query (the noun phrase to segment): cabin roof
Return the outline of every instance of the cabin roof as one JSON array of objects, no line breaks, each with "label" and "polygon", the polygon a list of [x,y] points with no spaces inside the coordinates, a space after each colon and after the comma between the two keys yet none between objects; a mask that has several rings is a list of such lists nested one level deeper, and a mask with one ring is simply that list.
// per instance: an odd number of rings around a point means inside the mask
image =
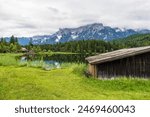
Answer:
[{"label": "cabin roof", "polygon": [[21,50],[22,51],[28,51],[26,48],[22,47]]},{"label": "cabin roof", "polygon": [[150,52],[150,46],[147,46],[143,47],[132,48],[126,49],[122,49],[110,52],[101,54],[95,56],[87,57],[86,60],[91,64],[95,64],[108,62],[120,59],[126,58],[128,57],[137,55],[142,54],[148,52]]}]

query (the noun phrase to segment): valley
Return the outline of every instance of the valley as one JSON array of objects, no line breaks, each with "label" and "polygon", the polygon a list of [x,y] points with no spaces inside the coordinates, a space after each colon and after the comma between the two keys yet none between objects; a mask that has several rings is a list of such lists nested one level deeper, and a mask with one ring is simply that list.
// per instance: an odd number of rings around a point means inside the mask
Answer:
[{"label": "valley", "polygon": [[[127,99],[150,99],[150,80],[144,79],[135,78],[127,77],[119,77],[113,80],[109,80],[95,79],[93,77],[84,75],[87,70],[87,61],[85,61],[85,58],[92,55],[96,55],[124,48],[129,48],[145,46],[150,46],[150,34],[138,34],[132,35],[128,34],[131,36],[125,36],[121,38],[109,39],[104,39],[97,37],[97,39],[94,37],[90,37],[86,39],[82,39],[62,41],[55,43],[41,43],[40,39],[38,39],[39,43],[35,43],[33,39],[29,39],[27,44],[20,44],[20,39],[16,37],[12,36],[10,39],[6,38],[1,38],[0,45],[0,100],[9,99],[13,100],[18,99],[33,100],[31,99],[38,100],[48,99],[51,100],[58,100],[67,99],[71,100],[78,99],[88,100],[113,99],[118,99],[122,100]],[[104,25],[100,24],[95,24],[98,29]],[[40,37],[44,41],[45,37]],[[60,40],[64,37],[59,36]],[[80,27],[79,30],[84,27]],[[68,32],[64,33],[68,35]],[[90,34],[87,31],[86,34]],[[73,31],[76,29],[72,29]],[[78,36],[74,36],[74,38]]]},{"label": "valley", "polygon": [[150,99],[150,81],[145,79],[131,78],[129,79],[124,77],[113,80],[100,80],[92,78],[88,78],[84,75],[84,71],[87,67],[85,63],[75,63],[77,62],[69,63],[63,63],[60,68],[46,69],[47,67],[43,61],[35,62],[30,61],[22,63],[15,58],[23,54],[0,54],[1,58],[0,59],[0,99],[3,100],[59,100],[67,100],[65,99],[72,100],[101,100],[106,99],[104,100],[117,99],[121,100],[128,99],[132,100],[139,99],[137,100],[144,99]]}]

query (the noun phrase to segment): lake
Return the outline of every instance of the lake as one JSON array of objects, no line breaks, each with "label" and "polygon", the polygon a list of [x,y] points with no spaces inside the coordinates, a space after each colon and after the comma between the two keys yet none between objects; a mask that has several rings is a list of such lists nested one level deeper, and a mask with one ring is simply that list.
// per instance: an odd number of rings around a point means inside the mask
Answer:
[{"label": "lake", "polygon": [[31,61],[33,65],[34,64],[39,64],[41,61],[45,63],[43,64],[45,64],[47,68],[61,68],[61,64],[66,63],[79,63],[77,64],[82,63],[87,63],[87,61],[85,61],[85,58],[91,55],[85,54],[56,54],[48,55],[44,54],[46,55],[37,55],[21,56],[20,61],[22,62]]}]

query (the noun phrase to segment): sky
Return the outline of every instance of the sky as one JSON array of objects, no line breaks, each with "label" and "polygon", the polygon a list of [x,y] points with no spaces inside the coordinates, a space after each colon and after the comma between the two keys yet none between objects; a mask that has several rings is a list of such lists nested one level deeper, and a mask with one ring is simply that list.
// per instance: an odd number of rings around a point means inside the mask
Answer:
[{"label": "sky", "polygon": [[102,23],[107,26],[125,28],[142,29],[147,28],[145,29],[150,29],[150,0],[0,0],[0,37],[4,37],[13,35],[16,36],[22,36],[45,35],[49,35],[59,30],[59,28],[73,28],[88,24],[97,23]]}]

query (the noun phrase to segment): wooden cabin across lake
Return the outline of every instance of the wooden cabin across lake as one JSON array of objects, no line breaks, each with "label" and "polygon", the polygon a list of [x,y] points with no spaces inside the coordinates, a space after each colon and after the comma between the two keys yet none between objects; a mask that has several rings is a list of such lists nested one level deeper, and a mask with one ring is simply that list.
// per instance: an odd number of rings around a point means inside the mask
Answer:
[{"label": "wooden cabin across lake", "polygon": [[89,63],[89,67],[88,70],[92,76],[99,78],[108,78],[124,76],[129,77],[137,77],[146,78],[150,78],[150,46],[145,46],[147,47],[143,47],[124,49],[118,50],[102,54],[86,58],[86,59]]}]

